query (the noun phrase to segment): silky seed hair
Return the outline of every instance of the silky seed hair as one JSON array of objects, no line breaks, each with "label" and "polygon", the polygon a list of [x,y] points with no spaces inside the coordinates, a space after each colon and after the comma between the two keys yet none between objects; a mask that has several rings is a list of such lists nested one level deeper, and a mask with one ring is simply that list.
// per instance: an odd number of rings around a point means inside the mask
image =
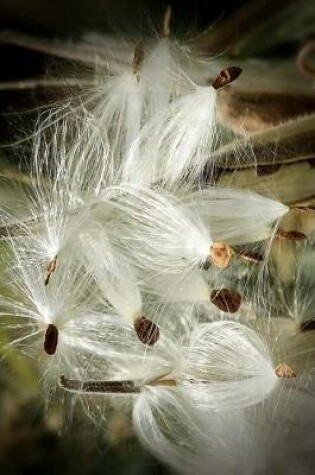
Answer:
[{"label": "silky seed hair", "polygon": [[[72,409],[77,402],[87,417],[103,430],[109,430],[111,414],[129,417],[134,432],[147,450],[179,474],[219,474],[280,472],[288,468],[298,473],[312,458],[310,443],[314,434],[314,355],[313,249],[314,221],[312,171],[312,115],[290,120],[290,108],[283,103],[295,93],[311,104],[310,87],[292,75],[292,66],[245,59],[239,62],[232,47],[233,64],[223,51],[219,57],[200,60],[201,51],[184,39],[175,38],[176,14],[168,6],[153,39],[139,33],[133,41],[91,33],[79,43],[44,43],[24,35],[5,33],[0,39],[76,60],[78,64],[93,70],[89,78],[73,78],[67,85],[84,87],[38,120],[29,161],[29,178],[18,175],[26,184],[18,210],[10,203],[0,211],[1,264],[0,323],[8,338],[2,352],[18,348],[39,362],[39,381],[48,391],[69,399]],[[300,69],[309,74],[309,48],[303,48],[298,59]],[[55,84],[44,78],[41,86]],[[275,119],[277,103],[283,107]]]}]

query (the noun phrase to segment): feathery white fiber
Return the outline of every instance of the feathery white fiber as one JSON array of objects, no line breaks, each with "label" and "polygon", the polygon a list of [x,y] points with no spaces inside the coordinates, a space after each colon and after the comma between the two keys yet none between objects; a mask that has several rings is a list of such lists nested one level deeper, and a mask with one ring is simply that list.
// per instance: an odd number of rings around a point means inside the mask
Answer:
[{"label": "feathery white fiber", "polygon": [[[88,339],[88,333],[83,334],[76,330],[76,321],[91,314],[89,322],[91,326],[94,318],[91,312],[94,296],[92,290],[92,281],[81,266],[76,266],[73,261],[68,261],[66,266],[61,265],[58,274],[58,279],[53,279],[49,286],[45,286],[42,276],[42,268],[38,263],[28,264],[29,257],[23,248],[21,249],[13,242],[7,256],[8,262],[6,271],[2,271],[1,280],[7,284],[3,289],[0,296],[1,308],[1,316],[3,328],[10,328],[13,332],[12,341],[8,344],[9,348],[14,345],[22,345],[26,354],[38,357],[55,377],[61,371],[66,371],[78,376],[83,363],[79,339]],[[7,317],[11,317],[12,323],[8,323]],[[44,357],[49,354],[49,361]]]},{"label": "feathery white fiber", "polygon": [[178,82],[186,84],[187,93],[173,99],[168,109],[155,115],[144,126],[126,158],[123,173],[124,180],[136,183],[149,183],[162,182],[169,187],[188,178],[193,181],[199,178],[204,167],[211,159],[211,154],[215,147],[216,123],[216,106],[217,90],[225,86],[236,79],[241,73],[242,69],[233,66],[220,72],[218,76],[207,86],[199,86],[183,72],[178,73]]},{"label": "feathery white fiber", "polygon": [[31,186],[26,189],[23,204],[25,216],[22,220],[19,215],[16,219],[11,210],[2,214],[3,227],[7,226],[7,232],[13,239],[17,238],[24,242],[25,249],[29,254],[30,262],[39,262],[49,267],[53,261],[56,268],[56,259],[63,254],[70,255],[73,250],[73,243],[79,231],[90,219],[90,207],[108,181],[108,145],[99,135],[96,141],[97,131],[93,124],[90,129],[88,121],[83,128],[79,121],[72,123],[64,121],[60,127],[53,129],[51,135],[36,133],[31,160]]},{"label": "feathery white fiber", "polygon": [[183,207],[193,213],[200,213],[205,221],[212,230],[213,240],[226,242],[233,245],[253,242],[268,239],[273,233],[279,221],[290,209],[289,207],[272,199],[250,191],[215,187],[208,187],[208,188],[189,194],[185,197]]},{"label": "feathery white fiber", "polygon": [[265,399],[275,388],[278,380],[268,350],[253,330],[237,322],[222,321],[201,325],[192,336],[187,359],[188,361],[187,372],[184,383],[196,403],[203,404],[218,410],[241,408],[256,404]]},{"label": "feathery white fiber", "polygon": [[114,308],[118,315],[134,326],[139,338],[143,343],[150,344],[154,344],[157,340],[159,336],[159,329],[144,313],[142,306],[142,298],[140,288],[136,274],[124,255],[110,242],[108,235],[102,226],[97,224],[87,232],[81,234],[79,247],[81,255],[84,259],[91,275],[93,276],[102,293],[104,299]]},{"label": "feathery white fiber", "polygon": [[178,273],[200,265],[206,261],[210,254],[212,241],[210,233],[197,213],[193,213],[188,210],[181,209],[178,198],[162,190],[154,190],[147,187],[137,186],[124,186],[114,204],[124,212],[122,218],[126,224],[125,231],[121,237],[122,245],[131,249],[134,260],[140,266],[144,266],[154,272],[166,274]]},{"label": "feathery white fiber", "polygon": [[137,283],[137,278],[133,270],[122,253],[117,250],[110,241],[105,229],[101,224],[92,227],[89,232],[82,232],[80,238],[80,253],[84,258],[91,275],[94,277],[97,284],[101,290],[103,296],[126,321],[132,323],[142,314],[142,302],[140,289]]},{"label": "feathery white fiber", "polygon": [[124,166],[123,176],[126,181],[137,183],[153,183],[161,180],[171,185],[189,176],[193,178],[198,176],[212,151],[215,132],[215,106],[216,92],[211,86],[205,87],[199,87],[193,84],[193,92],[175,99],[170,105],[169,110],[163,111],[155,116],[144,126],[126,158]]},{"label": "feathery white fiber", "polygon": [[141,73],[137,74],[133,69],[132,62],[127,69],[121,71],[118,76],[106,76],[106,83],[99,86],[99,91],[95,91],[89,100],[94,103],[93,112],[95,119],[101,128],[108,131],[109,138],[111,146],[111,152],[116,161],[122,156],[128,152],[133,142],[138,136],[142,124],[146,94],[146,89],[141,78]]},{"label": "feathery white fiber", "polygon": [[201,475],[209,475],[209,467],[211,472],[222,475],[239,473],[252,474],[254,465],[259,463],[261,449],[256,443],[255,430],[247,422],[241,412],[228,412],[224,414],[201,409],[193,404],[186,398],[166,388],[146,388],[135,401],[133,412],[133,422],[135,430],[141,442],[151,453],[181,474],[197,473]]}]

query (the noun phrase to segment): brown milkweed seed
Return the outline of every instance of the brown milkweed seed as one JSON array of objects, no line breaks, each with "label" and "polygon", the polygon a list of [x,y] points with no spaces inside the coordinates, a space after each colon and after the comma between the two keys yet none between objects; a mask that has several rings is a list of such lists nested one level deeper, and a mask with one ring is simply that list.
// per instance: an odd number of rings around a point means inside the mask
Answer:
[{"label": "brown milkweed seed", "polygon": [[303,233],[296,231],[289,231],[287,232],[282,230],[278,230],[275,237],[280,240],[287,241],[302,241],[308,238],[307,237],[304,233]]},{"label": "brown milkweed seed", "polygon": [[219,290],[212,290],[210,297],[211,303],[224,312],[231,313],[235,313],[238,311],[242,301],[241,296],[238,292],[232,291],[228,289],[221,289]]},{"label": "brown milkweed seed", "polygon": [[217,77],[213,80],[212,84],[213,88],[217,90],[222,88],[226,86],[238,78],[242,72],[242,68],[235,66],[231,66],[221,71]]},{"label": "brown milkweed seed", "polygon": [[143,316],[141,316],[135,321],[134,326],[136,332],[140,341],[145,344],[148,345],[153,345],[158,341],[160,334],[160,332],[158,326]]},{"label": "brown milkweed seed", "polygon": [[46,330],[44,340],[44,351],[49,355],[54,355],[56,352],[57,347],[58,343],[58,338],[59,334],[58,330],[56,326],[52,324],[49,324]]},{"label": "brown milkweed seed", "polygon": [[264,255],[258,252],[245,250],[242,250],[237,253],[238,256],[243,259],[249,262],[258,263],[264,261]]}]

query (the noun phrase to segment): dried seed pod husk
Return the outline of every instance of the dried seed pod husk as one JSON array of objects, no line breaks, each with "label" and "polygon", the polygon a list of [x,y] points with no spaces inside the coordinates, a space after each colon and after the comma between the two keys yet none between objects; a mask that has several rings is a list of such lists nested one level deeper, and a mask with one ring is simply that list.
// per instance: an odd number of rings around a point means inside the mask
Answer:
[{"label": "dried seed pod husk", "polygon": [[217,114],[218,122],[225,126],[229,126],[237,135],[244,132],[253,133],[281,124],[285,121],[292,120],[302,115],[314,113],[315,109],[315,99],[314,94],[296,94],[280,92],[235,90],[234,88],[227,88],[219,92],[218,99]]}]

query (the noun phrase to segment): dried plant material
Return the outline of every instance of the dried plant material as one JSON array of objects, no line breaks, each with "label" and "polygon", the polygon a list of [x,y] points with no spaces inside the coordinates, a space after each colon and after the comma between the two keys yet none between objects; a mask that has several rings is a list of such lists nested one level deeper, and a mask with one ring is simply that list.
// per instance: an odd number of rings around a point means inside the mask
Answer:
[{"label": "dried plant material", "polygon": [[143,316],[140,316],[134,323],[134,327],[140,341],[146,345],[154,345],[158,340],[160,335],[160,331],[157,325]]},{"label": "dried plant material", "polygon": [[54,324],[49,324],[45,332],[44,341],[44,351],[50,356],[55,354],[57,349],[58,342],[59,332],[57,328]]},{"label": "dried plant material", "polygon": [[275,237],[276,239],[286,241],[303,241],[308,238],[307,237],[305,234],[297,231],[286,231],[279,229],[276,234]]},{"label": "dried plant material", "polygon": [[4,81],[0,82],[0,91],[15,91],[43,89],[49,89],[74,88],[91,87],[95,87],[99,85],[99,83],[96,79],[74,78],[39,78],[35,79],[29,79],[13,81]]},{"label": "dried plant material", "polygon": [[306,94],[290,94],[292,93],[265,91],[250,91],[232,88],[220,92],[218,100],[218,122],[224,126],[228,125],[235,133],[239,134],[245,131],[251,133],[257,132],[267,128],[281,124],[285,121],[294,119],[302,115],[314,113],[315,109],[315,99],[314,94],[310,93]]},{"label": "dried plant material", "polygon": [[172,9],[170,5],[166,8],[166,10],[164,15],[163,24],[163,37],[165,38],[169,38],[171,31],[170,25],[172,13]]},{"label": "dried plant material", "polygon": [[289,3],[285,0],[280,0],[267,4],[259,0],[255,0],[247,4],[245,9],[236,9],[235,13],[228,17],[225,21],[216,23],[213,28],[206,30],[204,34],[198,37],[198,45],[211,53],[216,50],[221,53],[223,49],[228,48],[235,54],[235,50],[238,52],[239,43],[244,37],[257,29],[285,7]]},{"label": "dried plant material", "polygon": [[278,171],[279,171],[282,165],[280,164],[271,164],[269,165],[259,165],[256,167],[256,171],[257,177],[269,176],[274,174]]},{"label": "dried plant material", "polygon": [[149,386],[169,387],[173,387],[177,386],[177,384],[176,379],[168,377],[170,376],[168,375],[165,377],[159,378],[155,380],[149,382],[148,385]]},{"label": "dried plant material", "polygon": [[305,76],[310,77],[313,79],[315,78],[315,66],[309,63],[308,60],[310,55],[314,54],[315,50],[315,40],[311,40],[305,44],[300,50],[297,57],[297,65],[300,70]]},{"label": "dried plant material", "polygon": [[315,206],[309,206],[301,207],[303,206],[292,207],[292,211],[298,213],[298,214],[315,215]]},{"label": "dried plant material", "polygon": [[273,48],[276,48],[294,41],[303,41],[305,37],[313,37],[315,30],[314,26],[315,22],[314,7],[312,0],[289,0],[287,1],[281,0],[266,3],[257,1],[260,6],[255,13],[261,12],[261,17],[252,17],[252,23],[246,32],[239,30],[240,34],[232,48],[232,54],[237,55],[246,55],[251,57],[265,53]]},{"label": "dried plant material", "polygon": [[212,262],[215,266],[220,268],[224,268],[228,267],[231,261],[233,254],[232,248],[228,245],[222,242],[216,242],[212,244],[210,251]]},{"label": "dried plant material", "polygon": [[287,379],[293,379],[297,378],[297,374],[290,366],[285,363],[281,363],[283,364],[279,364],[275,369],[275,372],[278,377],[280,378]]},{"label": "dried plant material", "polygon": [[104,52],[102,47],[93,45],[67,42],[66,43],[60,40],[51,40],[44,38],[37,37],[15,31],[5,30],[0,33],[0,44],[8,44],[18,46],[43,53],[49,55],[72,60],[82,63],[94,66],[96,62],[106,68],[106,71],[109,64],[109,57],[104,57]]},{"label": "dried plant material", "polygon": [[[224,171],[221,167],[221,173],[217,185],[221,187],[230,187],[254,191],[263,195],[272,197],[282,203],[290,204],[291,208],[296,206],[307,207],[313,206],[314,196],[315,168],[311,166],[310,160],[306,160],[295,163],[279,165],[278,171],[276,171],[277,165],[272,164],[268,165],[260,165],[256,167],[250,167],[239,170],[228,168]],[[205,176],[204,182],[209,185],[209,178]],[[267,174],[262,170],[267,169]],[[313,215],[308,215],[311,220]],[[303,218],[307,216],[302,214]],[[279,159],[275,156],[275,160]]]},{"label": "dried plant material", "polygon": [[238,292],[232,291],[228,289],[221,289],[217,290],[212,290],[211,292],[210,299],[211,303],[215,305],[219,309],[224,312],[231,313],[235,313],[239,310],[242,300],[241,296]]},{"label": "dried plant material", "polygon": [[57,263],[57,256],[55,256],[48,264],[46,267],[44,275],[44,285],[46,286],[49,284],[52,273],[53,273],[56,271]]},{"label": "dried plant material", "polygon": [[231,66],[221,71],[217,77],[212,81],[212,84],[213,88],[217,90],[222,88],[228,85],[233,82],[240,76],[242,72],[242,68],[235,66]]},{"label": "dried plant material", "polygon": [[[221,147],[212,154],[211,160],[215,160],[216,164],[223,168],[231,168],[238,170],[248,168],[252,157],[255,157],[255,161],[258,166],[291,163],[312,159],[314,158],[315,144],[314,123],[315,125],[315,114],[310,114],[297,119],[286,122],[275,127],[264,129],[261,131],[250,134],[245,139],[237,139],[228,144]],[[240,157],[246,157],[242,161]]]},{"label": "dried plant material", "polygon": [[122,393],[127,394],[140,393],[140,387],[135,385],[133,381],[84,381],[69,379],[62,375],[59,379],[58,383],[61,388],[67,391],[73,392],[86,393],[116,394]]},{"label": "dried plant material", "polygon": [[315,330],[315,320],[307,320],[309,321],[302,322],[300,325],[300,329],[302,332],[306,332]]},{"label": "dried plant material", "polygon": [[258,263],[263,262],[265,258],[265,256],[261,253],[257,251],[245,250],[240,250],[242,251],[237,251],[237,256],[249,262]]}]

